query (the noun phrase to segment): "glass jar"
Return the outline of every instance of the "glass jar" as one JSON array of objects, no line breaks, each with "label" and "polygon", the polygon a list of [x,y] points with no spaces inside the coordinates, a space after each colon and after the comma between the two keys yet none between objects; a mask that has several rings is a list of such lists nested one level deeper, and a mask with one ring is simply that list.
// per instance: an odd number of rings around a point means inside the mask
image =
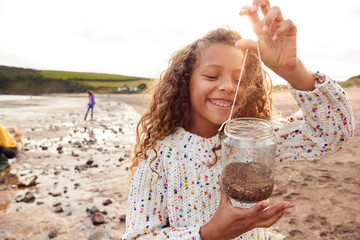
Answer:
[{"label": "glass jar", "polygon": [[225,125],[224,134],[221,140],[221,148],[222,155],[221,160],[222,164],[221,181],[221,186],[226,195],[233,200],[244,203],[255,203],[270,197],[272,193],[274,185],[274,170],[277,141],[271,121],[257,118],[238,118],[229,120]]}]

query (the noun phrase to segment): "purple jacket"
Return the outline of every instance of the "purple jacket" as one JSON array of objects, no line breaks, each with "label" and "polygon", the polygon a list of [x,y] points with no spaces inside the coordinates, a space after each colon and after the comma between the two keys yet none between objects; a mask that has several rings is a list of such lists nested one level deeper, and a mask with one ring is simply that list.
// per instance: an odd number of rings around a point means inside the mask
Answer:
[{"label": "purple jacket", "polygon": [[89,96],[89,105],[91,105],[93,107],[95,104],[95,95],[93,94]]}]

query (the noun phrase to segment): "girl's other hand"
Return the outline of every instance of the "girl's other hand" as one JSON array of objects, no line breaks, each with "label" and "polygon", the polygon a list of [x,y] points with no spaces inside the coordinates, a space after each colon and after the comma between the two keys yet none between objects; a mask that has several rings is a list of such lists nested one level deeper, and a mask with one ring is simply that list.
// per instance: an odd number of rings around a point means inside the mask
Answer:
[{"label": "girl's other hand", "polygon": [[278,221],[284,214],[286,210],[290,205],[290,202],[283,202],[272,207],[268,208],[269,204],[268,200],[261,201],[252,207],[250,208],[244,208],[234,207],[231,202],[230,197],[229,199],[220,187],[221,198],[219,205],[213,217],[206,225],[202,226],[200,230],[201,238],[205,240],[211,240],[213,239],[220,240],[232,239],[254,228],[268,228]]}]

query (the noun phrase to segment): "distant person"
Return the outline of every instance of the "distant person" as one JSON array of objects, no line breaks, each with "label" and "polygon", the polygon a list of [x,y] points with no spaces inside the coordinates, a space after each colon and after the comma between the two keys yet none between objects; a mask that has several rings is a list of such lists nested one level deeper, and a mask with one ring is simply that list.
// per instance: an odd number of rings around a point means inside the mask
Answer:
[{"label": "distant person", "polygon": [[11,166],[8,162],[8,159],[14,158],[17,156],[18,152],[17,145],[17,141],[12,137],[8,131],[4,126],[0,125],[0,170],[3,170]]},{"label": "distant person", "polygon": [[84,118],[85,121],[87,119],[87,115],[88,115],[90,108],[91,110],[91,120],[93,120],[93,111],[95,103],[95,96],[93,92],[94,91],[89,90],[87,91],[89,98],[88,108]]}]

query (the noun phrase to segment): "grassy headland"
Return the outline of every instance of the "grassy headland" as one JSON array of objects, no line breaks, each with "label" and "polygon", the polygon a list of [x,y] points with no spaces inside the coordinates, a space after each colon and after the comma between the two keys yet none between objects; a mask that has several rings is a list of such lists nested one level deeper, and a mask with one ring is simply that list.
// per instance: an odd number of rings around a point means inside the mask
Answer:
[{"label": "grassy headland", "polygon": [[98,93],[112,93],[117,92],[118,88],[124,88],[123,92],[129,93],[131,88],[135,88],[139,89],[131,92],[136,92],[145,89],[151,80],[150,78],[142,78],[138,77],[112,74],[79,72],[61,71],[50,71],[30,69],[12,67],[4,66],[0,66],[0,93],[15,94],[32,94],[55,93],[78,93],[83,92],[89,89],[96,91]]}]

